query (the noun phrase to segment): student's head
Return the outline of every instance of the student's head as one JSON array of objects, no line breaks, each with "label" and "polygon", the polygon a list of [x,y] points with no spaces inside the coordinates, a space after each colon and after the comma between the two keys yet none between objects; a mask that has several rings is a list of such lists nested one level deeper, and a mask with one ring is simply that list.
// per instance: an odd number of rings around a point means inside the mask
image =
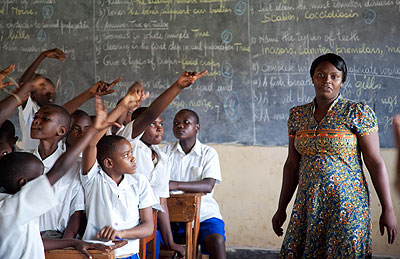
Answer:
[{"label": "student's head", "polygon": [[68,112],[61,106],[53,104],[49,104],[42,107],[35,113],[34,118],[32,122],[31,129],[31,139],[44,139],[55,138],[58,140],[62,139],[67,133],[70,127],[70,116]]},{"label": "student's head", "polygon": [[132,155],[132,149],[130,143],[124,138],[120,136],[116,135],[109,135],[101,138],[97,145],[97,160],[101,167],[106,173],[113,172],[120,175],[125,174],[134,174],[136,170],[136,164],[135,159]]},{"label": "student's head", "polygon": [[0,160],[0,185],[5,189],[7,193],[14,194],[20,190],[23,185],[32,180],[38,177],[43,174],[44,167],[41,161],[34,155],[30,153],[24,152],[14,152],[3,156]]},{"label": "student's head", "polygon": [[180,140],[185,140],[193,138],[196,138],[197,134],[200,129],[199,117],[198,116],[194,111],[187,109],[182,109],[176,114],[174,119],[173,122],[173,132],[175,137]]},{"label": "student's head", "polygon": [[43,106],[48,104],[52,104],[55,102],[56,96],[56,91],[55,87],[53,83],[50,79],[46,78],[39,74],[35,74],[33,80],[39,78],[37,77],[41,77],[45,79],[45,80],[38,81],[38,85],[34,85],[34,89],[31,93],[31,96],[32,100],[36,102],[39,106]]},{"label": "student's head", "polygon": [[[146,145],[156,145],[161,143],[164,131],[163,122],[161,116],[158,116],[147,128],[144,133],[141,139]],[[137,109],[132,113],[132,120],[134,120],[140,115],[148,108],[146,107],[141,107]]]},{"label": "student's head", "polygon": [[0,157],[1,157],[7,153],[11,153],[18,138],[18,137],[15,136],[15,128],[12,122],[8,120],[7,120],[1,125],[0,130]]},{"label": "student's head", "polygon": [[66,144],[69,146],[73,146],[86,132],[92,124],[92,121],[89,115],[84,111],[80,110],[76,110],[75,112],[71,114],[71,126],[66,138]]}]

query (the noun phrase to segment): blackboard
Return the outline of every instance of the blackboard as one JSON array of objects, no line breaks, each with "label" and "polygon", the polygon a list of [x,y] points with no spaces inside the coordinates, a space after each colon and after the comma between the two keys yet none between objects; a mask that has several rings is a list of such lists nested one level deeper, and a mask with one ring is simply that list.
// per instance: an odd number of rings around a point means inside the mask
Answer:
[{"label": "blackboard", "polygon": [[[119,76],[123,78],[113,95],[103,98],[110,109],[126,91],[133,81],[141,80],[151,94],[145,106],[176,80],[183,70],[209,70],[208,74],[176,98],[163,114],[165,125],[165,140],[174,141],[171,129],[173,116],[179,109],[186,108],[193,109],[200,115],[201,131],[199,138],[205,143],[234,143],[271,146],[287,144],[287,120],[290,107],[309,102],[313,99],[314,93],[309,74],[310,63],[319,55],[329,52],[339,53],[346,61],[349,68],[348,80],[341,90],[344,97],[369,104],[375,111],[379,120],[381,147],[394,147],[391,128],[393,114],[399,112],[400,54],[400,1],[388,0],[349,1],[345,0],[303,1],[223,0],[94,0],[66,1],[48,0],[0,1],[0,27],[1,67],[11,64],[17,64],[13,77],[18,78],[41,51],[57,47],[66,52],[68,59],[63,63],[52,59],[45,60],[39,68],[38,72],[46,75],[57,84],[57,103],[63,103],[79,93],[100,79],[110,82]],[[93,112],[93,102],[84,105],[83,109]],[[18,125],[15,114],[12,120]]]}]

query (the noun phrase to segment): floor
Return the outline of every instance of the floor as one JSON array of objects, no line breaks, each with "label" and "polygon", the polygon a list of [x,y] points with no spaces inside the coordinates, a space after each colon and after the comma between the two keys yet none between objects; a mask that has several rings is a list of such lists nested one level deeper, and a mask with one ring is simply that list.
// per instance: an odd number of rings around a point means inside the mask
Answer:
[{"label": "floor", "polygon": [[[254,249],[247,249],[243,248],[237,249],[231,248],[227,248],[227,258],[230,259],[275,259],[279,258],[279,251],[274,250]],[[380,259],[400,259],[400,256],[396,257],[397,256],[391,256],[373,255],[373,258]]]}]

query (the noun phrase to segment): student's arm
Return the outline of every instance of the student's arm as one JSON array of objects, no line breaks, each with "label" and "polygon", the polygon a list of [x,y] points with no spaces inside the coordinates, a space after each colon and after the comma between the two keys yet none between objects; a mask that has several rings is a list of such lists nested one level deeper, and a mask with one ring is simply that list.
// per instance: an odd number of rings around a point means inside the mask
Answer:
[{"label": "student's arm", "polygon": [[185,256],[185,252],[184,247],[180,245],[175,243],[173,239],[170,222],[169,213],[167,203],[167,199],[165,198],[160,198],[160,202],[164,212],[160,211],[158,213],[158,224],[162,237],[162,238],[166,245],[169,250],[172,250],[177,252],[178,254],[178,258],[182,258]]},{"label": "student's arm", "polygon": [[89,258],[93,258],[92,257],[87,250],[90,249],[94,249],[104,251],[111,251],[112,247],[97,243],[91,243],[87,242],[77,239],[42,239],[44,247],[44,250],[60,249],[69,247],[73,247],[84,254]]},{"label": "student's arm", "polygon": [[3,79],[6,77],[14,70],[15,66],[16,65],[11,65],[1,71],[0,72],[0,89],[2,89],[8,86],[13,85],[13,82],[3,82]]},{"label": "student's arm", "polygon": [[88,146],[84,151],[82,155],[82,175],[87,175],[91,168],[92,168],[96,161],[97,154],[97,150],[96,146],[98,142],[106,132],[108,128],[112,125],[119,116],[128,109],[140,105],[141,101],[148,97],[148,93],[144,93],[144,89],[136,89],[129,92],[118,105],[112,110],[108,116],[103,106],[101,109],[102,116],[106,118],[101,126],[104,129],[100,131],[93,137]]},{"label": "student's arm", "polygon": [[83,137],[80,138],[78,142],[69,149],[63,154],[60,157],[46,175],[52,185],[60,178],[64,175],[65,172],[69,169],[71,164],[75,162],[79,155],[92,139],[97,132],[104,129],[104,125],[108,125],[106,118],[106,112],[101,102],[100,97],[96,97],[96,109],[97,115],[95,120],[92,126],[88,130]]},{"label": "student's arm", "polygon": [[75,238],[78,233],[79,229],[80,229],[82,220],[85,215],[84,211],[80,210],[82,211],[76,211],[70,216],[67,227],[65,229],[63,236],[64,240],[66,238]]},{"label": "student's arm", "polygon": [[210,193],[213,189],[215,185],[216,181],[216,179],[210,178],[204,178],[203,180],[197,181],[186,182],[180,181],[170,181],[169,183],[170,191],[179,190],[181,190],[187,192],[197,192]]},{"label": "student's arm", "polygon": [[140,216],[140,224],[137,226],[130,229],[122,230],[114,230],[111,226],[107,226],[101,229],[96,237],[107,240],[113,240],[117,237],[122,239],[126,238],[127,239],[139,239],[147,237],[152,234],[154,229],[152,212],[152,208],[151,206],[139,210]]},{"label": "student's arm", "polygon": [[381,235],[383,235],[385,227],[387,229],[388,237],[388,243],[392,245],[394,241],[397,234],[397,222],[393,207],[390,193],[390,189],[388,176],[384,162],[382,157],[380,153],[379,144],[379,137],[378,132],[374,132],[367,135],[358,137],[363,157],[364,162],[367,168],[370,173],[372,181],[376,191],[382,207],[382,212],[379,223]]},{"label": "student's arm", "polygon": [[147,129],[146,128],[165,110],[165,109],[169,104],[184,88],[188,87],[192,84],[197,80],[207,73],[207,70],[199,74],[195,72],[183,72],[176,82],[171,86],[152,102],[150,106],[134,121],[132,132],[132,139],[134,139]]},{"label": "student's arm", "polygon": [[289,136],[288,156],[283,169],[283,177],[281,191],[280,195],[278,208],[272,219],[273,230],[278,236],[282,236],[283,232],[282,226],[286,219],[286,210],[289,203],[293,196],[298,184],[299,176],[300,154],[296,150],[294,144],[294,136]]},{"label": "student's arm", "polygon": [[77,110],[81,105],[90,99],[96,96],[96,95],[101,96],[110,94],[116,91],[111,88],[121,80],[121,78],[118,78],[115,80],[110,84],[106,83],[102,81],[99,81],[76,97],[64,104],[63,107],[71,114]]},{"label": "student's arm", "polygon": [[22,83],[20,87],[17,91],[13,92],[14,93],[10,92],[8,97],[7,97],[1,101],[0,102],[0,125],[2,125],[18,106],[25,102],[33,89],[34,84],[43,82],[45,79],[41,77],[40,77],[32,81],[30,81],[26,83]]},{"label": "student's arm", "polygon": [[63,61],[67,58],[64,52],[59,49],[55,48],[55,49],[48,50],[41,53],[35,60],[27,69],[23,74],[20,79],[19,82],[26,82],[32,79],[33,75],[34,75],[36,70],[42,61],[46,58],[54,58]]}]

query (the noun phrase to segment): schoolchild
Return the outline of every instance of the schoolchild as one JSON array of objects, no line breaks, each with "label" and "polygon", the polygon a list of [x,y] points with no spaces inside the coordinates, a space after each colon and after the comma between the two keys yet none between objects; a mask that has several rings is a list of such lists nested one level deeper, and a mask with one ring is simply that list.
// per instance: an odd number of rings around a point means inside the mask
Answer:
[{"label": "schoolchild", "polygon": [[[106,240],[123,239],[128,241],[127,245],[115,250],[115,256],[119,258],[138,258],[139,246],[139,239],[151,235],[153,230],[152,207],[157,201],[146,178],[141,175],[135,174],[136,168],[135,158],[133,157],[130,143],[124,137],[112,135],[104,136],[105,131],[97,134],[83,153],[82,162],[82,174],[81,179],[85,190],[87,225],[83,238],[85,240],[102,239]],[[107,117],[108,122],[114,122],[125,110],[136,106],[145,97],[144,92],[137,89],[128,93],[128,94]]]},{"label": "schoolchild", "polygon": [[[172,163],[171,167],[170,180],[169,186],[171,191],[179,190],[187,192],[200,192],[207,193],[201,198],[199,242],[201,246],[201,250],[203,254],[209,254],[211,258],[216,258],[221,259],[226,258],[225,245],[225,225],[220,212],[219,207],[213,196],[214,186],[222,181],[218,155],[214,148],[201,143],[196,137],[200,129],[199,117],[193,110],[183,109],[176,114],[173,123],[173,131],[174,135],[179,141],[166,146],[162,149],[167,155]],[[180,227],[177,231],[178,234],[183,234],[185,229]]]}]

